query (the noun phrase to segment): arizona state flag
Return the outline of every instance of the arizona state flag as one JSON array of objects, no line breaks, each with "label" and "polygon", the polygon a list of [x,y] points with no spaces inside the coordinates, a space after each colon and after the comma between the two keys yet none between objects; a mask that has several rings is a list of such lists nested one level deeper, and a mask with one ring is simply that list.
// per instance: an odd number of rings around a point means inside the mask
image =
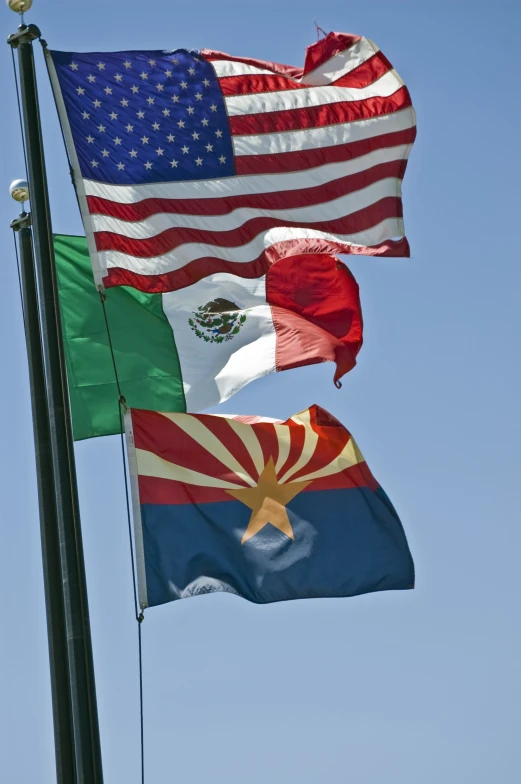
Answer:
[{"label": "arizona state flag", "polygon": [[255,417],[236,417],[130,410],[125,417],[133,499],[140,603],[143,608],[198,594],[227,590],[258,604],[300,598],[350,596],[373,591],[414,588],[414,566],[402,525],[388,497],[371,474],[352,436],[338,420],[316,405],[283,422]]}]

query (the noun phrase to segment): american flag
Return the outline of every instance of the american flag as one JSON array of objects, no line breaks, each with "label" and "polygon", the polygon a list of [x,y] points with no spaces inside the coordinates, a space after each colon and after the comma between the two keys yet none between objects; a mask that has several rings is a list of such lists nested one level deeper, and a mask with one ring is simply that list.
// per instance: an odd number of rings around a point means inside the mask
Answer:
[{"label": "american flag", "polygon": [[213,273],[226,272],[249,278],[261,276],[277,259],[304,253],[349,253],[386,256],[409,256],[402,218],[401,184],[415,133],[415,116],[408,90],[385,56],[366,38],[333,32],[307,49],[304,69],[209,51],[135,51],[111,53],[47,52],[50,75],[69,152],[97,285],[129,285],[149,293],[179,289]]}]

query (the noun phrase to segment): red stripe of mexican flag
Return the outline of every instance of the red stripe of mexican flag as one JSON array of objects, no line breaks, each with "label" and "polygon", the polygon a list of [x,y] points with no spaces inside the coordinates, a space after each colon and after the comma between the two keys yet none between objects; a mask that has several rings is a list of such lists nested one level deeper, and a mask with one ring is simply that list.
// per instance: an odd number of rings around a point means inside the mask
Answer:
[{"label": "red stripe of mexican flag", "polygon": [[[148,295],[126,286],[106,291],[106,306],[121,388],[130,407],[166,411],[199,411],[224,401],[249,382],[268,373],[329,360],[336,363],[335,381],[353,367],[363,338],[358,286],[348,269],[333,256],[305,254],[276,262],[262,278],[246,279],[226,273],[213,274],[179,291]],[[75,440],[120,432],[117,389],[99,294],[94,287],[86,241],[83,237],[55,236],[55,246]]]}]

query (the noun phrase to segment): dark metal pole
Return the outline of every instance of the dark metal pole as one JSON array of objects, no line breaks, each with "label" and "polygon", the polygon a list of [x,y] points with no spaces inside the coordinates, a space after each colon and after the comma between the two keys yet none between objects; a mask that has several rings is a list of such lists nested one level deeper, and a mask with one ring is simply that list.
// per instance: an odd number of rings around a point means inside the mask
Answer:
[{"label": "dark metal pole", "polygon": [[28,160],[28,171],[34,238],[36,269],[40,303],[41,330],[47,383],[47,394],[55,483],[55,491],[60,547],[68,655],[77,784],[101,784],[103,779],[88,606],[71,424],[58,297],[52,233],[32,42],[41,35],[36,25],[21,25],[17,33],[9,37],[8,43],[17,49],[22,99],[23,118]]},{"label": "dark metal pole", "polygon": [[25,333],[28,357],[39,504],[42,553],[51,682],[57,779],[58,784],[75,784],[75,772],[72,721],[71,717],[67,645],[64,610],[57,517],[54,489],[54,481],[45,378],[38,311],[38,303],[29,215],[23,213],[10,225],[18,233],[20,253],[21,279]]}]

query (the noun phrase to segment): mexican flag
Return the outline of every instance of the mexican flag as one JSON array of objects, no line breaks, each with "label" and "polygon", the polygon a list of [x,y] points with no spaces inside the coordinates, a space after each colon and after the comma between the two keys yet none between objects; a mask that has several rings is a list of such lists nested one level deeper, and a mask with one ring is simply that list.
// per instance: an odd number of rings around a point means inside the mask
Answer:
[{"label": "mexican flag", "polygon": [[[213,274],[185,288],[161,294],[147,294],[130,287],[114,287],[104,292],[106,312],[120,387],[129,407],[174,412],[198,412],[224,401],[252,381],[266,374],[329,360],[335,363],[334,383],[353,367],[362,342],[362,323],[358,287],[348,268],[334,256],[306,254],[277,261],[263,277],[248,279],[225,273]],[[56,235],[55,246],[59,293],[75,440],[120,432],[119,398],[109,340],[100,295],[94,285],[86,238]]]}]

